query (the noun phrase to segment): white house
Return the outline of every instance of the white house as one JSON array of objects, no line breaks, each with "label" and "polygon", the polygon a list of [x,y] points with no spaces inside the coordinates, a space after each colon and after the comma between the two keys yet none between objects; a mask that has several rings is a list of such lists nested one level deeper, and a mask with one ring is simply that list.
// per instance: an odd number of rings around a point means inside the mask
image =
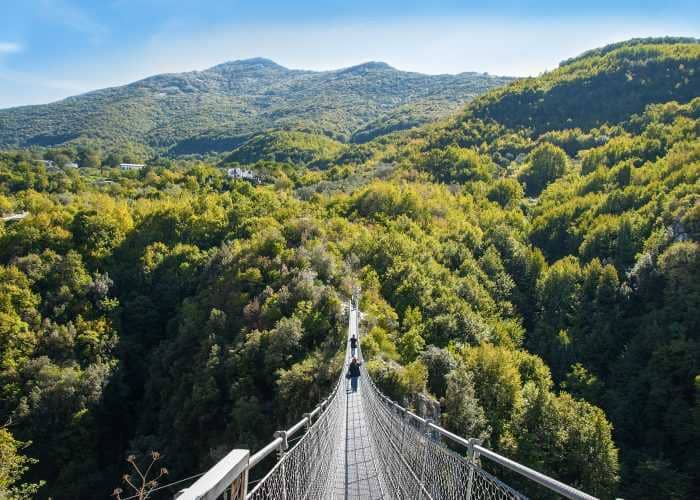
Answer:
[{"label": "white house", "polygon": [[50,160],[37,160],[38,162],[44,166],[47,171],[52,172],[56,172],[60,170],[61,170],[55,163],[54,161]]},{"label": "white house", "polygon": [[23,219],[29,215],[29,212],[25,211],[22,212],[9,214],[10,215],[3,215],[0,219],[1,220],[5,222],[14,221]]},{"label": "white house", "polygon": [[253,171],[236,167],[232,168],[228,168],[227,173],[228,177],[236,179],[256,180],[257,177]]},{"label": "white house", "polygon": [[142,164],[122,163],[121,163],[119,167],[122,171],[134,171],[141,170],[146,165]]}]

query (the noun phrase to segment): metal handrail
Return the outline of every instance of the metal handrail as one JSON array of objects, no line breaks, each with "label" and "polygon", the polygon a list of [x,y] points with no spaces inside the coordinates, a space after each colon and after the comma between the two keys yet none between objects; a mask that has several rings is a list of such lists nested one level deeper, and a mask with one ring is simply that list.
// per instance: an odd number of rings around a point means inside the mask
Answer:
[{"label": "metal handrail", "polygon": [[249,467],[252,468],[263,460],[273,452],[278,450],[283,441],[281,437],[275,439],[263,448],[251,456],[249,463]]},{"label": "metal handrail", "polygon": [[181,490],[176,496],[176,500],[215,500],[238,480],[239,482],[239,491],[244,491],[247,487],[247,472],[249,469],[249,450],[234,449],[210,469],[193,484],[185,490]]},{"label": "metal handrail", "polygon": [[480,456],[484,456],[506,468],[523,476],[567,498],[578,500],[597,500],[595,497],[563,483],[523,465],[516,462],[479,445],[474,445],[474,449],[478,451]]},{"label": "metal handrail", "polygon": [[[287,439],[291,438],[295,434],[304,427],[310,425],[314,417],[321,414],[323,409],[334,396],[341,384],[343,373],[339,379],[330,395],[315,407],[313,411],[308,414],[285,431]],[[284,441],[282,437],[278,437],[263,448],[251,456],[249,465],[249,469],[251,469],[275,451],[279,450],[280,446]]]}]

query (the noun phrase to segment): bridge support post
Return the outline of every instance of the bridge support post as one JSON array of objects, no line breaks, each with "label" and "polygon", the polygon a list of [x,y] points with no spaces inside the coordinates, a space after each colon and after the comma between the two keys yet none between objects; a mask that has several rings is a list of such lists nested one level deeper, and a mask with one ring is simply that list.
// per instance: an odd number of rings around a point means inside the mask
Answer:
[{"label": "bridge support post", "polygon": [[400,445],[399,449],[401,454],[403,453],[403,449],[405,437],[406,429],[406,411],[408,411],[404,408],[401,408],[402,431]]},{"label": "bridge support post", "polygon": [[427,463],[428,453],[428,448],[430,437],[430,429],[429,425],[433,421],[430,419],[426,419],[423,425],[423,429],[422,429],[424,440],[423,457],[421,469],[420,481],[420,485],[419,500],[423,497],[423,492],[428,489],[425,486],[425,472]]},{"label": "bridge support post", "polygon": [[[281,430],[274,433],[274,438],[282,438],[278,451],[278,461],[281,461],[285,453],[288,449],[287,430]],[[287,500],[288,498],[286,475],[286,465],[283,460],[280,465],[281,469],[282,477],[286,479],[283,482],[282,496],[282,500]]]},{"label": "bridge support post", "polygon": [[471,500],[474,483],[475,470],[478,465],[479,452],[475,449],[475,445],[481,445],[481,440],[474,438],[470,438],[468,441],[468,451],[470,467],[467,490],[466,500]]},{"label": "bridge support post", "polygon": [[231,484],[230,491],[228,490],[224,494],[224,499],[235,500],[245,500],[247,494],[248,480],[248,469],[246,469],[244,473]]}]

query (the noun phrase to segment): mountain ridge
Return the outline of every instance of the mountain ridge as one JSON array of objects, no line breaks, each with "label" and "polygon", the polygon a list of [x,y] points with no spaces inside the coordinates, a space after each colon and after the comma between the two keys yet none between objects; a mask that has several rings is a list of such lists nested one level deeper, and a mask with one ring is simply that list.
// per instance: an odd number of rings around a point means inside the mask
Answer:
[{"label": "mountain ridge", "polygon": [[[383,62],[371,61],[337,70],[319,71],[286,68],[269,59],[254,58],[224,62],[201,71],[154,75],[125,85],[100,89],[47,104],[0,109],[0,147],[54,146],[91,143],[107,150],[131,144],[150,152],[178,154],[203,153],[217,150],[220,144],[234,144],[265,130],[284,129],[313,131],[343,142],[351,141],[353,134],[370,124],[389,116],[396,108],[409,106],[406,120],[392,126],[392,130],[412,127],[457,111],[462,105],[481,93],[509,82],[512,78],[471,72],[454,75],[429,75],[398,70]],[[429,100],[432,105],[428,114],[421,104]],[[414,105],[423,109],[414,116],[409,109]]]}]

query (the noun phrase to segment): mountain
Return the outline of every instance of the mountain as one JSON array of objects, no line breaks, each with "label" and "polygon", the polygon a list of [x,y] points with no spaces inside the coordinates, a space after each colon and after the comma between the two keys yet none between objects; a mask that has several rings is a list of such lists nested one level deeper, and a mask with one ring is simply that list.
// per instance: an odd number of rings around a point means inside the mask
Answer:
[{"label": "mountain", "polygon": [[641,113],[648,104],[671,101],[687,102],[698,95],[700,87],[700,40],[663,38],[659,39],[639,39],[600,48],[564,62],[558,68],[539,77],[523,79],[488,94],[468,108],[467,114],[479,118],[491,118],[511,128],[530,128],[539,133],[556,129],[578,127],[587,129],[624,120],[634,113]]},{"label": "mountain", "polygon": [[[589,51],[536,78],[520,80],[476,98],[460,114],[444,122],[412,131],[398,153],[389,148],[386,156],[428,174],[435,183],[455,184],[481,201],[478,221],[491,221],[484,234],[465,230],[464,241],[472,241],[483,262],[495,247],[502,259],[487,272],[505,269],[513,284],[510,296],[525,329],[523,347],[544,359],[559,389],[601,407],[612,423],[614,440],[620,451],[620,483],[617,498],[698,498],[700,494],[700,453],[686,444],[698,441],[700,346],[697,286],[700,266],[700,44],[694,39],[645,39],[616,44]],[[469,269],[456,249],[450,255],[458,270]],[[508,209],[507,221],[494,213],[500,206]]]},{"label": "mountain", "polygon": [[[512,79],[476,73],[463,73],[456,75],[429,75],[400,71],[382,62],[372,62],[334,71],[312,71],[288,69],[267,59],[255,58],[224,63],[203,71],[158,75],[124,86],[98,90],[50,104],[18,107],[0,110],[0,147],[54,146],[67,143],[93,142],[106,148],[132,143],[143,145],[150,150],[179,154],[231,150],[255,133],[269,129],[296,129],[324,134],[340,141],[349,141],[357,131],[365,138],[381,133],[381,125],[368,134],[366,126],[389,118],[391,131],[418,125],[457,110],[469,99]],[[397,109],[403,110],[400,116],[391,118]]]},{"label": "mountain", "polygon": [[[649,106],[673,101],[684,105],[700,95],[700,40],[683,38],[647,38],[618,43],[593,50],[563,62],[559,67],[538,77],[521,79],[486,93],[467,104],[462,112],[438,124],[417,129],[412,136],[422,142],[422,152],[445,152],[445,147],[477,148],[497,164],[505,166],[530,152],[538,142],[547,141],[561,147],[571,156],[605,142],[616,133],[616,127],[627,126],[633,134],[639,131],[632,119],[644,113]],[[429,168],[442,168],[436,164]]]}]

